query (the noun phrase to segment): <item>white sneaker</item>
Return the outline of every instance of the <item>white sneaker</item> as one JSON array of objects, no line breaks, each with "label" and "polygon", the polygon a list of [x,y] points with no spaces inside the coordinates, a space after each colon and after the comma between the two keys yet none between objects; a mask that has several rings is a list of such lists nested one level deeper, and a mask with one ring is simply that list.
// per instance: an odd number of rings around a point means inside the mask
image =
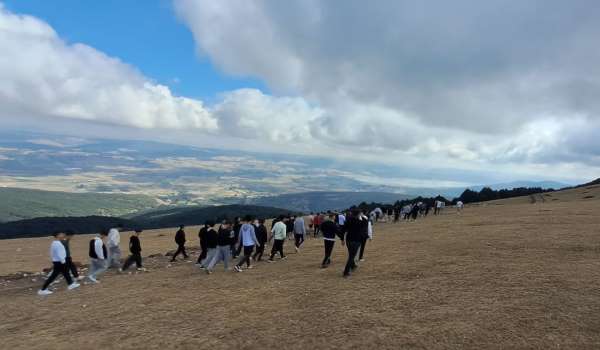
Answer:
[{"label": "white sneaker", "polygon": [[96,278],[92,276],[88,276],[88,278],[91,282],[95,283],[99,283],[99,282]]},{"label": "white sneaker", "polygon": [[68,286],[68,290],[72,290],[80,287],[80,284],[76,282],[73,283]]},{"label": "white sneaker", "polygon": [[41,296],[45,296],[53,294],[53,292],[47,289],[43,290],[39,290],[37,294]]},{"label": "white sneaker", "polygon": [[137,271],[143,272],[147,271],[146,268],[137,268]]},{"label": "white sneaker", "polygon": [[296,254],[297,253],[299,252],[299,248],[297,247],[295,247]]},{"label": "white sneaker", "polygon": [[84,280],[85,276],[81,275],[75,279],[78,281],[80,281]]},{"label": "white sneaker", "polygon": [[118,273],[123,273],[123,269],[122,268],[118,268]]},{"label": "white sneaker", "polygon": [[234,270],[237,272],[242,272],[243,270],[238,266],[234,266]]}]

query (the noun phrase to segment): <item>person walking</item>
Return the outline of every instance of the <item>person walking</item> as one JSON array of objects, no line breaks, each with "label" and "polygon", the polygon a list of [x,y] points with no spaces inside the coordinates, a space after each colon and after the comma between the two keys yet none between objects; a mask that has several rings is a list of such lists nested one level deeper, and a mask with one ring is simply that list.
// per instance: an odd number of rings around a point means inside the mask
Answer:
[{"label": "person walking", "polygon": [[107,239],[108,233],[104,230],[100,235],[93,238],[89,243],[89,255],[90,261],[89,272],[87,277],[90,281],[94,283],[98,283],[97,276],[106,271],[108,267],[107,264],[108,255],[108,251],[105,242]]},{"label": "person walking", "polygon": [[352,212],[350,217],[346,220],[345,224],[342,228],[342,233],[345,235],[343,240],[348,250],[348,259],[343,274],[345,278],[349,277],[352,271],[353,271],[358,267],[355,260],[357,252],[360,248],[363,238],[368,235],[368,218],[362,214],[361,210],[355,209]]},{"label": "person walking", "polygon": [[243,271],[242,266],[245,262],[248,269],[252,269],[251,262],[251,257],[255,246],[260,244],[256,236],[255,230],[253,225],[251,224],[252,220],[251,216],[246,216],[241,227],[238,241],[238,245],[243,248],[243,256],[240,260],[234,267],[235,271],[239,272]]},{"label": "person walking", "polygon": [[176,243],[178,247],[171,260],[171,262],[172,262],[176,261],[176,257],[180,254],[183,254],[185,260],[186,259],[188,258],[188,254],[186,253],[185,246],[186,240],[184,228],[184,225],[180,225],[178,230],[175,235],[175,243]]},{"label": "person walking", "polygon": [[77,268],[74,264],[72,258],[70,248],[70,242],[74,235],[74,232],[69,230],[66,233],[65,239],[60,241],[65,246],[66,256],[66,267],[67,271],[71,273],[74,279],[79,281],[79,280],[83,279],[83,276],[80,276]]},{"label": "person walking", "polygon": [[199,239],[201,252],[197,260],[196,266],[201,266],[204,259],[206,259],[207,254],[206,237],[206,233],[208,229],[208,220],[199,231],[198,235]]},{"label": "person walking", "polygon": [[228,263],[230,259],[231,255],[231,245],[234,238],[234,232],[229,221],[224,220],[222,224],[219,228],[217,234],[217,249],[216,253],[206,267],[206,273],[211,274],[215,265],[223,260],[225,272],[228,270]]},{"label": "person walking", "polygon": [[38,295],[43,296],[49,295],[53,293],[48,288],[53,281],[61,274],[63,275],[68,286],[68,289],[71,290],[80,287],[79,283],[73,281],[70,274],[67,270],[66,259],[67,255],[65,247],[61,241],[65,240],[65,234],[61,232],[55,232],[53,235],[54,239],[50,246],[50,256],[53,266],[52,272],[38,292]]},{"label": "person walking", "polygon": [[120,233],[119,231],[123,226],[122,224],[118,224],[116,228],[111,228],[108,233],[108,255],[109,253],[108,260],[108,268],[114,267],[119,268],[121,265]]},{"label": "person walking", "polygon": [[280,216],[277,222],[273,226],[271,233],[272,233],[271,237],[274,241],[270,257],[268,261],[273,263],[276,253],[279,253],[282,260],[286,258],[284,254],[283,247],[286,237],[286,232],[287,230],[285,220],[288,220],[281,216]]},{"label": "person walking", "polygon": [[306,230],[304,218],[302,216],[298,216],[295,220],[293,224],[293,229],[295,240],[295,248],[296,252],[300,252],[300,248],[304,241],[305,240]]},{"label": "person walking", "polygon": [[335,217],[332,213],[326,217],[321,225],[321,228],[323,236],[325,253],[324,258],[320,267],[324,268],[328,267],[331,263],[331,256],[335,243],[337,237],[339,237],[343,243],[343,238],[338,227],[334,221]]},{"label": "person walking", "polygon": [[373,234],[373,223],[369,218],[367,232],[367,236],[363,237],[362,238],[361,244],[359,252],[359,261],[364,261],[364,253],[367,241],[368,240],[372,240]]},{"label": "person walking", "polygon": [[313,219],[314,231],[314,237],[316,238],[318,235],[320,231],[323,218],[322,214],[321,213],[317,213],[314,217]]},{"label": "person walking", "polygon": [[125,261],[119,272],[125,271],[135,262],[138,271],[143,271],[141,252],[142,251],[141,244],[139,237],[142,231],[141,229],[136,229],[130,238],[129,243],[129,247],[130,255]]},{"label": "person walking", "polygon": [[217,253],[218,241],[218,232],[214,228],[215,222],[211,220],[205,224],[207,228],[205,234],[205,242],[207,251],[206,256],[200,263],[200,268],[205,269],[213,259]]},{"label": "person walking", "polygon": [[256,251],[253,256],[253,261],[261,261],[265,248],[266,243],[268,240],[268,233],[267,229],[265,225],[265,219],[259,219],[255,227],[256,236],[258,240],[259,244],[257,247]]}]

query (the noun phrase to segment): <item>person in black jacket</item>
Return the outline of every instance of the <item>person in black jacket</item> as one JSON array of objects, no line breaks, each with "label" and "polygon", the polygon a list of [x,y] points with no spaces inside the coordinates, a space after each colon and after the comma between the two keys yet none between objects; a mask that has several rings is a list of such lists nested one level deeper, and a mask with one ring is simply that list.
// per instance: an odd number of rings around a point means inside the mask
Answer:
[{"label": "person in black jacket", "polygon": [[179,230],[176,232],[175,237],[175,241],[178,246],[178,248],[171,260],[171,262],[174,262],[179,254],[183,254],[184,258],[185,259],[189,258],[185,250],[185,245],[186,239],[184,229],[184,225],[180,225]]},{"label": "person in black jacket", "polygon": [[205,238],[205,243],[207,251],[206,257],[202,260],[200,264],[200,268],[205,269],[210,263],[213,259],[217,253],[218,239],[218,232],[214,229],[215,223],[214,221],[207,221],[206,226],[207,228],[205,234],[204,232]]},{"label": "person in black jacket", "polygon": [[142,230],[137,228],[130,238],[129,242],[129,246],[130,256],[126,260],[123,266],[119,271],[125,271],[135,262],[138,271],[143,271],[141,252],[142,251],[139,236]]},{"label": "person in black jacket", "polygon": [[336,238],[336,236],[343,240],[343,237],[339,230],[337,225],[334,221],[336,216],[330,213],[324,220],[321,224],[321,231],[323,235],[325,254],[324,258],[322,262],[322,268],[325,268],[329,266],[331,262],[331,254],[333,250]]},{"label": "person in black jacket", "polygon": [[355,209],[342,227],[342,232],[344,235],[345,239],[343,239],[348,249],[348,259],[343,274],[344,277],[349,277],[351,272],[358,267],[355,261],[356,255],[361,245],[363,238],[368,237],[368,218],[362,214],[361,210]]},{"label": "person in black jacket", "polygon": [[75,233],[72,231],[68,230],[67,232],[66,230],[66,235],[65,239],[61,241],[61,242],[65,248],[66,254],[66,258],[65,269],[72,274],[74,279],[79,280],[84,279],[82,278],[84,277],[79,275],[77,267],[74,265],[71,254],[70,247],[70,241],[73,237]]},{"label": "person in black jacket", "polygon": [[206,234],[207,231],[210,226],[207,224],[210,222],[206,221],[204,225],[199,231],[198,235],[200,244],[201,252],[197,260],[197,261],[196,265],[201,266],[204,259],[206,259],[207,255],[207,251]]},{"label": "person in black jacket", "polygon": [[267,229],[265,225],[265,220],[260,218],[255,225],[256,226],[255,233],[256,231],[256,236],[260,244],[258,246],[256,251],[253,256],[253,260],[260,261],[263,255],[266,243],[268,239],[268,233]]},{"label": "person in black jacket", "polygon": [[238,257],[241,251],[240,250],[236,245],[236,244],[238,240],[241,227],[242,226],[240,217],[236,217],[234,221],[233,227],[234,235],[234,239],[231,244],[231,254],[233,258],[234,259]]},{"label": "person in black jacket", "polygon": [[230,259],[231,250],[230,246],[234,238],[234,232],[229,221],[224,220],[221,226],[219,227],[217,235],[217,250],[215,255],[210,262],[207,262],[206,270],[205,270],[207,274],[212,273],[213,268],[218,262],[223,261],[225,270],[228,271],[228,263]]}]

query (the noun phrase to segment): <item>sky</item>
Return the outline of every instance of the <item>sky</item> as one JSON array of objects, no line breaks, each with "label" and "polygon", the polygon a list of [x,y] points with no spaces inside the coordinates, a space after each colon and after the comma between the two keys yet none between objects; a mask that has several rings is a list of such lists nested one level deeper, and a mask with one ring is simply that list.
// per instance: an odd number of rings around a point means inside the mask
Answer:
[{"label": "sky", "polygon": [[600,64],[600,3],[594,0],[543,0],[436,1],[381,0],[367,4],[363,1],[271,0],[78,1],[0,0],[0,126],[6,129],[44,131],[119,138],[149,139],[210,147],[301,154],[316,154],[337,159],[359,159],[372,167],[394,164],[416,177],[441,182],[462,173],[468,178],[491,176],[493,181],[554,180],[575,183],[598,178],[600,170]]}]

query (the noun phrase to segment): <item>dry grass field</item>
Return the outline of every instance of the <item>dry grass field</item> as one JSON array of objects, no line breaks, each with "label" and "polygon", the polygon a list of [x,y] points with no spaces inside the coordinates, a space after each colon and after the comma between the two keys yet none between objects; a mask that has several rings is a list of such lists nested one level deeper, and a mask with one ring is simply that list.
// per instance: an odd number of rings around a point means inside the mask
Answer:
[{"label": "dry grass field", "polygon": [[[190,263],[179,262],[168,267],[167,258],[148,259],[149,272],[129,275],[105,274],[98,285],[84,285],[80,290],[66,291],[64,283],[56,284],[56,294],[43,298],[35,294],[41,282],[39,276],[18,279],[0,278],[0,338],[4,349],[364,349],[600,349],[600,186],[549,194],[537,199],[526,197],[470,206],[459,216],[449,207],[443,215],[401,224],[382,223],[375,226],[375,239],[368,243],[365,260],[351,279],[340,278],[346,251],[337,243],[331,268],[319,269],[323,241],[310,239],[299,254],[293,253],[291,242],[285,242],[289,258],[272,264],[258,263],[255,269],[237,273],[218,270],[209,277]],[[20,271],[38,271],[47,265],[48,239],[20,239],[0,242],[0,276]],[[144,256],[173,249],[172,230],[145,231],[142,240]],[[84,259],[88,237],[76,237],[72,248],[75,260]],[[189,245],[197,245],[196,228],[188,230]]]}]

